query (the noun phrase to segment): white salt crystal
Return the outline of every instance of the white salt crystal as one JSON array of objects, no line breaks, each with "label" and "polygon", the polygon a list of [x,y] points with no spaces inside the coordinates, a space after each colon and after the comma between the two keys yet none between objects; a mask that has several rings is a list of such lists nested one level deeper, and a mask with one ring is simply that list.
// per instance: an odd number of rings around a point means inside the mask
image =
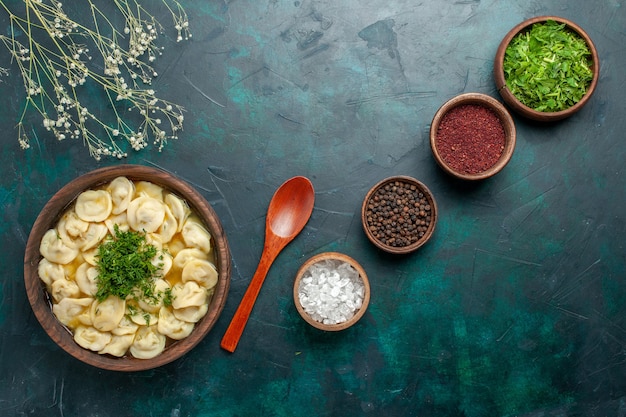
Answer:
[{"label": "white salt crystal", "polygon": [[365,290],[363,282],[358,273],[349,263],[336,260],[325,260],[312,265],[304,274],[298,289],[298,297],[303,308],[314,320],[327,324],[339,324],[352,318],[362,305]]}]

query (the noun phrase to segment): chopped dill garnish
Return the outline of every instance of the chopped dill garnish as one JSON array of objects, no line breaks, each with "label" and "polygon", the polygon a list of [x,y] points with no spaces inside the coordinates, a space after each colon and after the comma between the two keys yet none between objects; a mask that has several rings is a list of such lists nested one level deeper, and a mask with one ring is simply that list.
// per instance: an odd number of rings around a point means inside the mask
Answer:
[{"label": "chopped dill garnish", "polygon": [[139,295],[149,299],[154,297],[154,281],[160,270],[159,266],[154,265],[153,260],[157,254],[156,247],[147,243],[144,233],[129,231],[120,231],[118,225],[114,225],[115,235],[101,244],[98,248],[98,252],[96,256],[98,275],[96,279],[97,285],[96,299],[102,301],[111,296],[116,296],[124,300],[130,295],[139,291]]},{"label": "chopped dill garnish", "polygon": [[167,288],[162,294],[163,304],[164,306],[168,307],[172,305],[172,302],[175,297],[172,294],[172,290],[171,288]]}]

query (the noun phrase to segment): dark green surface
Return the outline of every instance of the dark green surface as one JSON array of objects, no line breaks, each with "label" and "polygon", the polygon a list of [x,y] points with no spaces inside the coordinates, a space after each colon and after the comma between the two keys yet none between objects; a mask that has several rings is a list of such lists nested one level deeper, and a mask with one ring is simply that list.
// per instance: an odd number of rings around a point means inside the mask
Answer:
[{"label": "dark green surface", "polygon": [[[3,134],[1,177],[3,275],[0,285],[0,416],[359,416],[626,416],[626,248],[624,152],[626,63],[626,13],[619,1],[362,1],[183,1],[191,18],[193,41],[181,44],[168,43],[154,88],[187,108],[184,134],[161,153],[149,149],[130,156],[125,162],[162,167],[194,185],[208,199],[220,217],[231,244],[233,271],[231,290],[224,312],[214,329],[190,354],[160,369],[132,374],[107,372],[82,364],[54,345],[32,314],[23,285],[23,253],[29,230],[42,206],[60,187],[82,173],[118,161],[94,162],[78,143],[57,143],[39,130],[38,143],[25,153],[19,149],[13,128],[23,99],[16,72],[0,84],[5,105],[0,117]],[[587,30],[601,57],[601,78],[595,95],[580,113],[562,122],[541,126],[516,117],[519,144],[509,165],[495,178],[471,185],[454,181],[436,166],[428,145],[429,122],[441,103],[461,92],[480,91],[498,98],[491,71],[496,48],[510,28],[528,17],[553,14],[571,19]],[[372,297],[368,312],[356,326],[339,334],[325,334],[310,327],[297,315],[291,296],[293,275],[306,258],[327,250],[344,252],[358,260],[371,277]],[[433,240],[413,255],[397,257],[382,254],[364,238],[359,216],[361,202],[370,185],[395,174],[412,175],[428,185],[436,197],[441,214]],[[220,340],[258,263],[263,241],[265,211],[272,193],[284,180],[295,175],[309,176],[316,190],[316,207],[304,232],[279,256],[268,276],[237,351],[232,355],[218,348]],[[3,33],[7,30],[7,17],[0,13]],[[7,63],[9,55],[1,51],[0,63]]]}]

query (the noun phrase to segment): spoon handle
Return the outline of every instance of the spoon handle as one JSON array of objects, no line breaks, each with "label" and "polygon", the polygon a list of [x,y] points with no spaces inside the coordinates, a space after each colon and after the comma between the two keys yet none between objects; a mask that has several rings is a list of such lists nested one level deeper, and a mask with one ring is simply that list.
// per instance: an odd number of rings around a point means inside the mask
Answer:
[{"label": "spoon handle", "polygon": [[279,251],[264,251],[256,271],[221,341],[221,347],[230,352],[234,352],[246,325],[256,300],[269,269],[277,255]]}]

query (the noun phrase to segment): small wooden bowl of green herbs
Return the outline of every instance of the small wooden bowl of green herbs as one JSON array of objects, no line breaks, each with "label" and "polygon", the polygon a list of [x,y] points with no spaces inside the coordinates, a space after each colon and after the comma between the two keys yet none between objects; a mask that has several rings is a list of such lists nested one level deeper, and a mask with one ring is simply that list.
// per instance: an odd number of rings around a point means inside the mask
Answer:
[{"label": "small wooden bowl of green herbs", "polygon": [[565,18],[554,16],[540,16],[523,21],[510,30],[501,42],[497,50],[494,65],[494,76],[497,88],[505,103],[515,112],[529,119],[544,122],[557,121],[568,117],[580,110],[589,100],[596,88],[599,76],[599,60],[596,48],[588,34],[575,23]]},{"label": "small wooden bowl of green herbs", "polygon": [[24,262],[24,277],[27,295],[35,316],[51,339],[74,358],[98,368],[116,371],[140,371],[159,367],[180,358],[199,343],[215,324],[225,304],[230,282],[231,267],[229,246],[219,219],[208,202],[186,182],[163,170],[137,165],[119,165],[95,170],[76,178],[55,193],[45,205],[33,225],[26,246]]}]

